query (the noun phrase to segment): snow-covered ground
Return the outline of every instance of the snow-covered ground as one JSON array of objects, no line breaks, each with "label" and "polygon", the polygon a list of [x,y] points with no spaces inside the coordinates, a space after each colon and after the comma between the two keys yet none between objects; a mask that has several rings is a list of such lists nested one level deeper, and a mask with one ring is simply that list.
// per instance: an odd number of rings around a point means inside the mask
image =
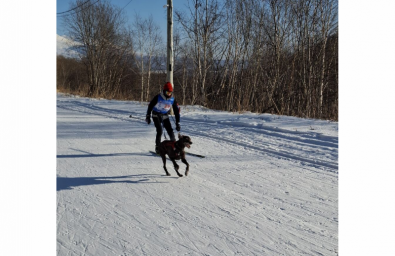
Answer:
[{"label": "snow-covered ground", "polygon": [[[57,103],[57,255],[275,255],[338,255],[338,123],[327,121],[263,114],[243,113],[239,114],[210,110],[194,106],[181,106],[181,133],[192,137],[193,145],[188,151],[205,155],[206,159],[187,155],[191,173],[186,177],[178,178],[170,161],[167,166],[172,176],[165,176],[160,158],[149,153],[154,147],[155,127],[143,121],[147,107],[147,103],[81,98],[58,94]],[[179,162],[183,174],[186,165]]]}]

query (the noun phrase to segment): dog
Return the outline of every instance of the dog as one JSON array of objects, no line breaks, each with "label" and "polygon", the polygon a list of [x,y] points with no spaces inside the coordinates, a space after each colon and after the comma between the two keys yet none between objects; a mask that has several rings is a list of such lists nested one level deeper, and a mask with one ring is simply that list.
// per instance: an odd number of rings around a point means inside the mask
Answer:
[{"label": "dog", "polygon": [[171,161],[172,161],[176,172],[179,177],[183,177],[183,175],[179,173],[179,166],[176,162],[175,160],[181,160],[186,166],[185,176],[187,176],[189,171],[189,165],[185,157],[185,150],[184,152],[185,147],[190,148],[190,147],[192,143],[191,139],[189,136],[185,136],[178,134],[178,136],[179,140],[175,141],[166,140],[160,143],[159,148],[159,153],[163,161],[163,167],[165,171],[167,176],[171,176],[166,167],[166,154],[168,155]]}]

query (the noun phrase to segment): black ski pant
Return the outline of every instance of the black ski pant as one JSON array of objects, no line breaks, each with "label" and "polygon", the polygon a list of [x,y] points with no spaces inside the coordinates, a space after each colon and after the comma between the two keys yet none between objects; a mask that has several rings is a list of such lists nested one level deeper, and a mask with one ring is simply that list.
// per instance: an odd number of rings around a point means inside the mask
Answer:
[{"label": "black ski pant", "polygon": [[170,122],[169,116],[167,115],[154,114],[153,117],[153,121],[155,125],[157,133],[155,142],[156,146],[159,146],[163,132],[162,123],[165,128],[167,132],[170,137],[170,140],[175,141],[175,137],[174,134],[173,129]]}]

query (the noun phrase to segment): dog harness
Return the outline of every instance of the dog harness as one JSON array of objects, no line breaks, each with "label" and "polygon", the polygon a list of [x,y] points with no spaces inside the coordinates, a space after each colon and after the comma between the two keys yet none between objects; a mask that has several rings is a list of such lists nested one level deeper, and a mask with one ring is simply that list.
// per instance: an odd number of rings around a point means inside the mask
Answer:
[{"label": "dog harness", "polygon": [[169,99],[165,99],[165,97],[163,97],[162,93],[158,95],[158,101],[156,105],[154,106],[153,110],[156,112],[163,114],[167,114],[170,110],[170,109],[174,102],[174,98],[172,97]]},{"label": "dog harness", "polygon": [[176,141],[165,141],[167,142],[163,142],[161,143],[165,143],[166,146],[171,146],[176,156],[179,156],[181,152],[180,148],[177,147]]}]

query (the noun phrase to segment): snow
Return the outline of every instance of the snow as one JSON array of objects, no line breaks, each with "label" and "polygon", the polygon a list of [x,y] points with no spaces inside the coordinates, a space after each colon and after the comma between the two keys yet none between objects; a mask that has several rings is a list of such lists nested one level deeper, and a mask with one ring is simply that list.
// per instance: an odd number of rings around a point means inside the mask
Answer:
[{"label": "snow", "polygon": [[[143,121],[148,103],[83,98],[57,94],[57,105],[57,255],[338,255],[338,122],[263,114],[244,113],[240,114],[210,110],[196,106],[181,106],[181,133],[192,137],[193,145],[187,151],[207,156],[202,158],[187,155],[190,171],[187,177],[178,178],[171,163],[167,162],[168,169],[172,176],[165,176],[160,158],[149,153],[154,147],[155,129],[153,124],[148,125]],[[182,174],[185,169],[185,164],[178,162]]]}]

